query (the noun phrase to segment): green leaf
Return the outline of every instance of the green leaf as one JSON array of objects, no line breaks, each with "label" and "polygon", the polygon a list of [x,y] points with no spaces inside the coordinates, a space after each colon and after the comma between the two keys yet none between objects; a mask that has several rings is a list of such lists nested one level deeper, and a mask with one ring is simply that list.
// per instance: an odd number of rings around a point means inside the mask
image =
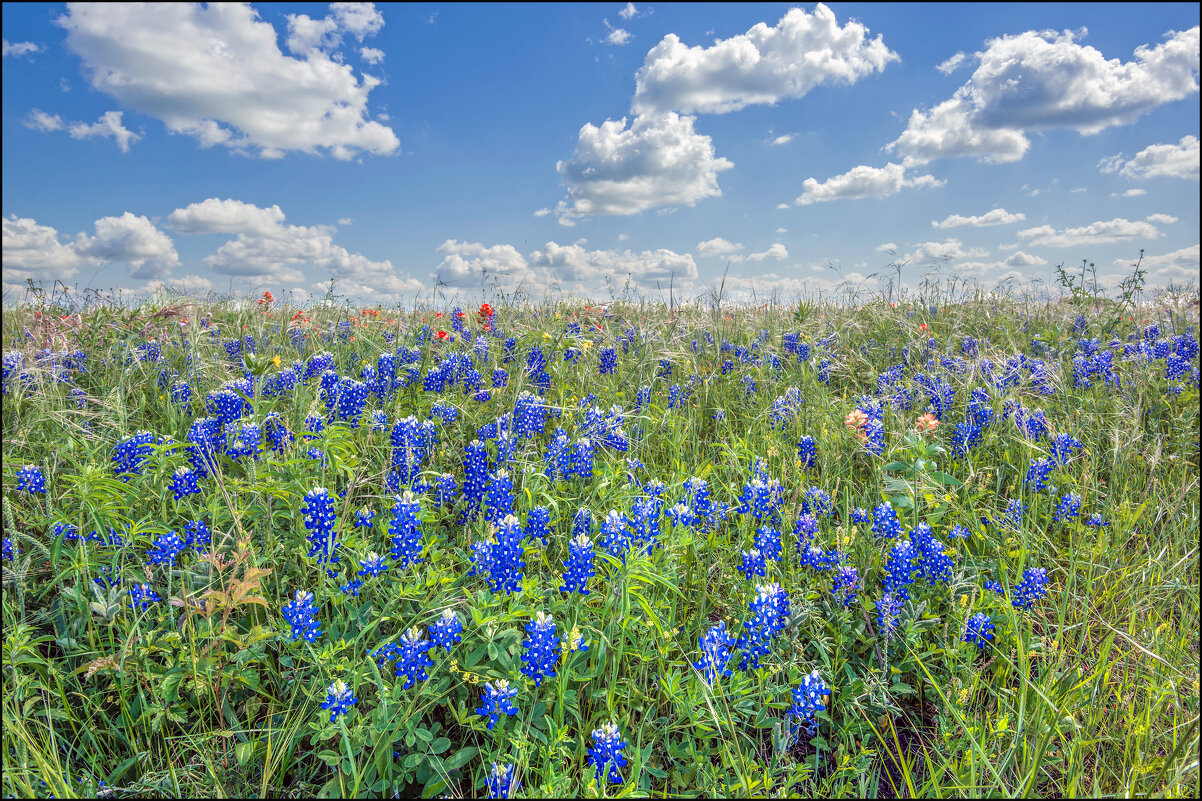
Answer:
[{"label": "green leaf", "polygon": [[431,754],[440,754],[446,751],[450,747],[451,741],[447,738],[441,737],[434,740],[431,744],[429,750]]},{"label": "green leaf", "polygon": [[479,750],[476,746],[471,746],[459,750],[443,761],[443,768],[449,772],[460,767],[468,762],[478,754]]},{"label": "green leaf", "polygon": [[963,486],[963,482],[955,477],[941,472],[934,472],[930,474],[931,478],[945,486],[959,487]]},{"label": "green leaf", "polygon": [[324,750],[316,756],[329,766],[333,767],[341,760],[341,756],[337,752],[330,750]]}]

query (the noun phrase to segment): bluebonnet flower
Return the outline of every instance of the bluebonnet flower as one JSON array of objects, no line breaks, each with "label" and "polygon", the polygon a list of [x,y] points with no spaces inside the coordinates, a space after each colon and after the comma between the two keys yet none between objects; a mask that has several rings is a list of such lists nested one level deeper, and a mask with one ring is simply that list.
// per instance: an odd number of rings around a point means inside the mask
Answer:
[{"label": "bluebonnet flower", "polygon": [[611,510],[601,524],[601,538],[600,545],[603,550],[613,556],[620,558],[625,562],[626,553],[630,546],[630,538],[627,529],[627,519],[619,510]]},{"label": "bluebonnet flower", "polygon": [[1097,513],[1093,513],[1086,521],[1086,525],[1101,528],[1109,525],[1109,522],[1103,520],[1102,516]]},{"label": "bluebonnet flower", "polygon": [[1071,459],[1075,452],[1083,447],[1082,443],[1066,433],[1060,434],[1053,438],[1050,448],[1052,461],[1056,464],[1062,466],[1066,464]]},{"label": "bluebonnet flower", "polygon": [[588,536],[583,533],[570,540],[568,559],[564,562],[563,585],[559,588],[561,592],[577,592],[583,595],[590,594],[587,585],[588,578],[596,575],[594,567],[595,554],[592,542]]},{"label": "bluebonnet flower", "polygon": [[617,363],[616,352],[613,347],[607,347],[600,352],[600,359],[599,370],[600,374],[615,374]]},{"label": "bluebonnet flower", "polygon": [[1047,458],[1038,458],[1031,460],[1028,470],[1024,479],[1024,485],[1033,485],[1033,488],[1036,493],[1043,493],[1047,488],[1047,480],[1055,466],[1055,463]]},{"label": "bluebonnet flower", "polygon": [[519,522],[515,516],[510,515],[494,526],[496,542],[489,540],[478,541],[472,544],[472,555],[473,567],[468,575],[475,575],[487,573],[490,590],[495,593],[503,592],[512,593],[520,590],[524,567],[522,542],[524,535]]},{"label": "bluebonnet flower", "polygon": [[984,583],[985,589],[992,591],[1000,595],[1004,595],[1006,592],[1005,586],[994,580],[989,580]]},{"label": "bluebonnet flower", "polygon": [[960,539],[965,540],[969,539],[971,535],[971,531],[963,526],[958,524],[957,524],[952,527],[948,533],[948,537],[951,539]]},{"label": "bluebonnet flower", "polygon": [[985,648],[986,642],[994,639],[993,631],[995,627],[991,620],[991,616],[984,613],[975,613],[967,622],[965,631],[961,641],[977,645],[981,649]]},{"label": "bluebonnet flower", "polygon": [[474,519],[480,502],[484,497],[488,471],[487,455],[484,444],[478,440],[474,440],[465,447],[463,497],[467,507],[464,512],[464,519]]},{"label": "bluebonnet flower", "polygon": [[453,644],[460,641],[463,625],[451,608],[446,608],[435,623],[429,626],[429,635],[435,647],[441,647],[449,652]]},{"label": "bluebonnet flower", "polygon": [[367,509],[361,509],[356,511],[355,516],[355,528],[371,528],[374,515],[374,511]]},{"label": "bluebonnet flower", "polygon": [[197,482],[197,477],[195,471],[189,467],[182,467],[174,471],[170,487],[176,501],[180,500],[186,496],[197,494],[201,492]]},{"label": "bluebonnet flower", "polygon": [[382,557],[374,551],[368,553],[366,557],[360,561],[361,568],[358,575],[368,575],[375,577],[388,569],[387,565]]},{"label": "bluebonnet flower", "polygon": [[295,440],[295,435],[284,424],[278,413],[272,412],[264,418],[262,427],[270,447],[276,453],[283,455]]},{"label": "bluebonnet flower", "polygon": [[833,503],[830,497],[826,492],[815,486],[811,486],[806,492],[801,501],[802,513],[812,513],[815,517],[824,516],[829,517],[833,515]]},{"label": "bluebonnet flower", "polygon": [[148,564],[166,564],[170,566],[174,565],[176,559],[187,547],[186,543],[174,530],[159,536],[153,543],[153,547],[148,553]]},{"label": "bluebonnet flower", "polygon": [[160,596],[150,588],[148,584],[143,583],[130,588],[129,592],[130,596],[130,605],[131,609],[143,611],[147,610],[152,603],[156,603],[162,600]]},{"label": "bluebonnet flower", "polygon": [[[607,777],[611,784],[620,784],[624,781],[619,770],[627,765],[628,760],[621,752],[626,746],[620,735],[618,728],[614,723],[607,723],[591,733],[595,743],[589,750],[589,763],[596,768],[595,781],[601,782],[603,774]],[[608,772],[604,769],[608,766]]]},{"label": "bluebonnet flower", "polygon": [[520,790],[520,784],[514,778],[515,767],[512,763],[504,765],[494,761],[491,766],[491,771],[485,776],[490,799],[507,799]]},{"label": "bluebonnet flower", "polygon": [[486,505],[486,520],[491,523],[495,523],[507,516],[512,515],[514,505],[513,484],[507,472],[503,470],[490,476],[487,492]]},{"label": "bluebonnet flower", "polygon": [[17,491],[25,491],[31,494],[46,492],[44,476],[40,467],[33,465],[27,465],[17,470],[17,474],[18,482]]},{"label": "bluebonnet flower", "polygon": [[115,571],[109,566],[106,565],[99,568],[100,575],[94,578],[93,582],[102,588],[110,588],[121,584],[121,577],[119,571]]},{"label": "bluebonnet flower", "polygon": [[1059,501],[1053,516],[1053,523],[1067,522],[1079,516],[1081,505],[1081,496],[1076,493],[1067,493]]},{"label": "bluebonnet flower", "polygon": [[193,393],[191,386],[185,381],[177,381],[173,383],[171,390],[171,398],[174,403],[182,405],[186,404],[192,399]]},{"label": "bluebonnet flower", "polygon": [[873,519],[872,526],[872,531],[877,538],[892,539],[902,535],[903,529],[895,511],[890,503],[886,501],[874,508],[872,514]]},{"label": "bluebonnet flower", "polygon": [[423,639],[420,629],[414,626],[403,634],[396,649],[396,656],[395,675],[399,677],[403,676],[407,679],[401,689],[408,689],[418,680],[425,681],[428,677],[425,669],[432,665],[433,661],[427,656],[432,644],[429,640]]},{"label": "bluebonnet flower", "polygon": [[[209,548],[212,542],[212,533],[206,522],[202,518],[185,522],[184,528],[187,544],[199,553]],[[110,528],[110,540],[116,534]]]},{"label": "bluebonnet flower", "polygon": [[942,543],[933,536],[933,532],[928,524],[924,522],[918,524],[915,528],[912,535],[914,547],[918,550],[918,560],[915,566],[915,575],[931,583],[939,581],[948,582],[951,578],[952,561],[944,552]]},{"label": "bluebonnet flower", "polygon": [[817,725],[816,714],[826,709],[823,699],[830,692],[815,669],[812,673],[804,677],[800,685],[792,690],[792,702],[785,715],[786,719],[792,719],[789,729],[792,736],[803,729],[811,736],[816,732]]},{"label": "bluebonnet flower", "polygon": [[542,506],[536,506],[528,512],[524,531],[527,538],[539,538],[545,547],[548,543],[548,538],[550,534],[550,513],[548,509]]},{"label": "bluebonnet flower", "polygon": [[113,461],[115,474],[124,481],[128,481],[134,475],[141,475],[145,462],[153,451],[154,436],[151,432],[143,430],[120,441],[114,449]]},{"label": "bluebonnet flower", "polygon": [[780,561],[782,556],[781,531],[773,526],[764,526],[757,528],[754,542],[757,549],[763,554],[763,558],[775,561]]},{"label": "bluebonnet flower", "polygon": [[1022,581],[1014,588],[1012,596],[1012,604],[1016,609],[1024,611],[1032,609],[1034,603],[1046,594],[1048,580],[1045,568],[1033,568],[1025,570]]},{"label": "bluebonnet flower", "polygon": [[282,611],[283,616],[292,628],[291,637],[293,642],[302,637],[308,642],[312,643],[322,634],[319,621],[313,619],[318,610],[313,603],[314,597],[312,592],[297,590],[293,600],[283,606]]},{"label": "bluebonnet flower", "polygon": [[61,521],[55,523],[53,527],[53,534],[55,538],[62,537],[64,542],[74,542],[79,540],[78,526],[70,524]]},{"label": "bluebonnet flower", "polygon": [[498,719],[499,715],[504,714],[512,716],[518,712],[518,708],[511,703],[511,699],[516,696],[518,691],[516,687],[511,687],[506,679],[499,679],[494,687],[494,683],[486,683],[481,706],[474,711],[479,715],[488,717],[488,729],[492,730]]},{"label": "bluebonnet flower", "polygon": [[896,629],[902,606],[902,600],[887,592],[876,602],[877,620],[881,633],[888,639]]},{"label": "bluebonnet flower", "polygon": [[536,687],[541,685],[542,679],[555,677],[556,673],[554,669],[558,656],[556,625],[553,618],[540,610],[534,620],[526,625],[527,636],[524,641],[522,660],[525,663],[521,672],[534,681]]},{"label": "bluebonnet flower", "polygon": [[334,722],[339,715],[348,713],[351,706],[355,705],[358,700],[353,694],[350,688],[342,679],[338,679],[327,688],[327,698],[321,705],[322,710],[332,710],[329,722]]},{"label": "bluebonnet flower", "polygon": [[1001,519],[993,522],[997,524],[1011,529],[1017,531],[1021,529],[1024,516],[1027,506],[1018,499],[1009,499],[1006,509]]},{"label": "bluebonnet flower", "polygon": [[803,398],[799,389],[795,387],[789,387],[783,395],[777,397],[770,406],[769,413],[770,428],[775,429],[778,425],[783,426],[795,419],[800,410],[803,403]]},{"label": "bluebonnet flower", "polygon": [[573,523],[572,534],[573,538],[579,537],[580,535],[591,536],[592,528],[591,513],[587,508],[583,508],[578,509],[573,518]]},{"label": "bluebonnet flower", "polygon": [[809,436],[803,436],[798,443],[798,457],[801,463],[802,469],[809,469],[814,466],[816,459],[816,446],[813,437]]},{"label": "bluebonnet flower", "polygon": [[742,563],[738,568],[745,576],[746,580],[751,580],[753,576],[766,577],[766,562],[764,554],[759,549],[753,548],[749,551],[742,551]]},{"label": "bluebonnet flower", "polygon": [[260,425],[240,420],[236,425],[227,426],[227,445],[225,454],[235,461],[244,456],[248,456],[255,460],[259,458],[258,453],[262,437],[262,431]]},{"label": "bluebonnet flower", "polygon": [[861,507],[856,507],[851,513],[852,522],[856,524],[864,524],[869,522],[869,514],[867,510]]},{"label": "bluebonnet flower", "polygon": [[712,626],[699,641],[699,647],[702,653],[701,659],[694,663],[695,668],[704,673],[706,683],[712,687],[720,670],[722,677],[729,677],[733,673],[727,666],[731,656],[731,648],[736,645],[736,640],[728,635],[723,621],[719,621],[716,625]]},{"label": "bluebonnet flower", "polygon": [[759,667],[759,660],[770,652],[772,638],[782,630],[789,613],[789,600],[787,592],[777,584],[757,585],[756,594],[748,606],[752,616],[744,625],[744,632],[737,641],[737,646],[742,653],[741,670]]},{"label": "bluebonnet flower", "polygon": [[362,588],[363,584],[362,580],[353,578],[345,584],[340,585],[340,589],[344,594],[348,594],[354,597],[358,597],[360,589]]},{"label": "bluebonnet flower", "polygon": [[405,490],[404,494],[394,496],[393,515],[389,527],[391,546],[390,555],[392,559],[401,561],[402,570],[413,564],[423,561],[420,557],[422,536],[420,515],[421,511],[420,499],[416,498],[411,491]]},{"label": "bluebonnet flower", "polygon": [[338,562],[340,558],[334,554],[338,546],[335,524],[334,502],[325,488],[315,488],[304,495],[305,503],[302,510],[304,524],[308,532],[307,539],[310,543],[309,558],[317,557],[318,565]]},{"label": "bluebonnet flower", "polygon": [[920,557],[918,551],[910,540],[906,539],[898,542],[891,548],[885,569],[886,575],[882,582],[884,590],[894,596],[900,601],[909,599],[908,587],[913,582],[912,571],[912,562]]},{"label": "bluebonnet flower", "polygon": [[842,603],[844,607],[848,607],[854,602],[859,585],[858,571],[854,567],[846,566],[841,566],[835,572],[832,589],[835,596]]}]

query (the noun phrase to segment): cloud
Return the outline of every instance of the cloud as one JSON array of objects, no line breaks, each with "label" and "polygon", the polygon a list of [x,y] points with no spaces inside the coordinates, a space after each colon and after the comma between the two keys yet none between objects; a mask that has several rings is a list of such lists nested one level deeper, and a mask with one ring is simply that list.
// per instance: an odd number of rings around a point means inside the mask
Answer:
[{"label": "cloud", "polygon": [[1178,218],[1164,213],[1154,213],[1146,217],[1145,220],[1152,223],[1171,224],[1178,222]]},{"label": "cloud", "polygon": [[779,210],[784,210],[790,208],[790,204],[782,202],[777,204],[776,209]]},{"label": "cloud", "polygon": [[543,207],[533,212],[533,216],[538,217],[543,217],[551,214],[551,209]]},{"label": "cloud", "polygon": [[94,137],[107,138],[112,138],[122,152],[128,153],[131,144],[139,141],[142,137],[126,129],[122,123],[123,112],[117,111],[108,111],[101,116],[97,122],[89,125],[81,122],[75,122],[70,124],[68,131],[71,137],[75,139],[81,139]]},{"label": "cloud", "polygon": [[1010,267],[1022,267],[1041,266],[1047,264],[1047,260],[1041,257],[1027,254],[1020,250],[1017,250],[1005,259],[1002,263]]},{"label": "cloud", "polygon": [[983,215],[967,217],[957,214],[952,214],[940,222],[932,221],[932,227],[938,229],[947,229],[961,226],[982,227],[1001,225],[1022,221],[1026,219],[1025,215],[1021,213],[1010,213],[1001,208],[996,208]]},{"label": "cloud", "polygon": [[32,218],[19,218],[14,214],[2,220],[3,275],[5,284],[21,283],[28,278],[37,281],[61,279],[65,280],[74,276],[85,262],[71,244],[62,242],[56,229],[50,226],[40,225]]},{"label": "cloud", "polygon": [[[313,53],[331,50],[340,46],[344,34],[349,33],[361,42],[365,37],[376,34],[384,25],[383,15],[370,3],[340,2],[330,4],[331,14],[319,20],[313,19],[304,14],[287,16],[289,34],[286,44],[293,53],[307,57]],[[382,51],[375,51],[383,59]]]},{"label": "cloud", "polygon": [[92,87],[118,100],[122,105],[160,119],[169,131],[195,137],[202,148],[220,145],[242,153],[277,159],[294,150],[349,160],[359,153],[388,154],[397,151],[400,142],[390,128],[368,119],[367,96],[381,81],[369,75],[356,79],[351,68],[321,48],[343,30],[357,36],[371,33],[379,15],[370,4],[332,5],[336,29],[290,25],[296,48],[313,47],[304,59],[285,56],[277,47],[277,31],[249,6],[238,4],[154,4],[143,6],[115,3],[71,5],[56,22],[67,31],[67,46],[81,58]]},{"label": "cloud", "polygon": [[25,126],[37,131],[48,132],[63,130],[65,126],[64,122],[61,116],[56,114],[50,114],[35,108],[31,111],[29,117],[22,122]]},{"label": "cloud", "polygon": [[936,70],[945,75],[949,75],[963,65],[969,59],[964,52],[959,51],[940,64],[936,66]]},{"label": "cloud", "polygon": [[989,251],[979,248],[964,248],[963,244],[959,239],[950,238],[942,241],[932,241],[921,243],[912,251],[905,254],[900,260],[920,266],[958,259],[988,257]]},{"label": "cloud", "polygon": [[379,49],[368,47],[362,47],[359,51],[361,58],[366,62],[373,65],[377,65],[383,62],[385,58],[385,52]]},{"label": "cloud", "polygon": [[744,245],[732,243],[720,237],[698,243],[697,248],[698,255],[702,257],[729,255],[743,249]]},{"label": "cloud", "polygon": [[[278,205],[263,207],[232,199],[209,198],[172,212],[166,220],[177,232],[191,234],[237,234],[204,260],[218,274],[235,276],[260,277],[274,285],[305,282],[304,266],[326,271],[337,282],[339,291],[350,296],[395,299],[411,295],[424,287],[421,281],[396,271],[389,260],[375,261],[333,243],[336,227],[328,225],[303,226],[285,225],[285,214]],[[351,220],[344,218],[337,222],[349,226]]]},{"label": "cloud", "polygon": [[788,233],[788,229],[787,229],[783,227],[777,227],[779,228],[775,229],[775,233],[780,234]]},{"label": "cloud", "polygon": [[[1147,270],[1152,284],[1162,286],[1169,283],[1197,285],[1200,271],[1200,253],[1199,244],[1165,254],[1145,257],[1141,263],[1141,268]],[[1129,271],[1132,260],[1116,259],[1113,263],[1113,267]]]},{"label": "cloud", "polygon": [[1146,195],[1146,190],[1138,188],[1130,188],[1121,193],[1111,193],[1111,197],[1136,197]]},{"label": "cloud", "polygon": [[878,252],[886,252],[895,251],[898,249],[898,245],[892,242],[889,242],[878,245],[874,250]]},{"label": "cloud", "polygon": [[354,221],[353,218],[347,217],[339,218],[338,217],[337,224],[341,226],[348,226],[352,225]]},{"label": "cloud", "polygon": [[618,12],[620,17],[625,20],[629,20],[638,16],[645,16],[651,13],[651,11],[639,12],[637,8],[629,1],[624,8]]},{"label": "cloud", "polygon": [[603,22],[610,33],[602,40],[607,44],[615,46],[622,46],[628,43],[633,37],[629,32],[621,28],[616,28],[610,25],[607,20],[603,20]]},{"label": "cloud", "polygon": [[1154,239],[1161,237],[1161,232],[1150,223],[1142,221],[1132,222],[1121,217],[1108,221],[1098,221],[1086,226],[1056,230],[1052,226],[1046,225],[1018,231],[1017,236],[1025,241],[1023,246],[1070,247],[1106,244],[1139,238]]},{"label": "cloud", "polygon": [[881,36],[868,40],[866,26],[853,21],[840,28],[832,11],[820,2],[811,15],[799,8],[790,9],[773,28],[761,22],[742,34],[717,42],[709,48],[685,46],[675,34],[668,34],[647,53],[643,66],[637,71],[633,111],[644,114],[672,111],[687,113],[728,113],[756,104],[774,104],[785,98],[800,98],[817,85],[828,83],[853,83],[872,72],[883,70],[889,62],[901,59],[884,45]]},{"label": "cloud", "polygon": [[534,289],[534,276],[525,259],[512,245],[500,244],[486,247],[480,243],[460,242],[449,238],[436,250],[444,256],[434,271],[434,279],[439,284],[455,288],[492,288],[496,286],[511,290],[524,286],[529,289]]},{"label": "cloud", "polygon": [[638,252],[627,250],[587,250],[579,243],[561,246],[552,241],[545,244],[543,249],[531,253],[530,263],[547,280],[573,285],[582,289],[596,289],[601,282],[621,282],[627,280],[647,289],[672,287],[686,290],[698,279],[698,271],[692,255],[679,253],[663,248]]},{"label": "cloud", "polygon": [[161,278],[180,262],[171,238],[157,229],[145,216],[137,216],[127,211],[120,217],[104,217],[94,221],[95,236],[79,235],[74,246],[79,255],[88,256],[100,261],[118,261],[128,263],[129,275],[134,278],[145,279]]},{"label": "cloud", "polygon": [[943,186],[945,182],[926,174],[911,179],[905,177],[906,168],[900,164],[889,163],[883,169],[860,165],[843,174],[835,176],[822,183],[813,178],[807,178],[803,183],[804,193],[794,200],[797,205],[806,205],[848,198],[883,198],[894,194],[906,187],[926,187],[935,188]]},{"label": "cloud", "polygon": [[730,260],[734,262],[756,262],[763,261],[767,259],[773,259],[778,261],[787,259],[789,255],[786,247],[782,244],[778,242],[773,244],[765,251],[747,254],[735,255],[731,256]]},{"label": "cloud", "polygon": [[230,199],[224,200],[214,197],[174,211],[167,218],[168,224],[180,233],[191,234],[209,234],[216,233],[260,235],[269,237],[279,235],[285,215],[277,204],[267,208],[261,208],[249,203]]},{"label": "cloud", "polygon": [[789,143],[794,138],[792,134],[783,134],[785,135],[778,136],[773,139],[771,143],[773,145],[783,145]]},{"label": "cloud", "polygon": [[2,56],[5,57],[11,56],[18,57],[40,52],[45,48],[41,45],[33,42],[25,42],[11,43],[6,39],[2,39]]},{"label": "cloud", "polygon": [[174,292],[189,294],[211,292],[214,287],[213,282],[207,278],[197,275],[187,275],[168,279],[154,279],[147,282],[143,287],[144,291],[153,294],[168,292]]},{"label": "cloud", "polygon": [[1189,180],[1199,180],[1200,149],[1198,136],[1187,135],[1183,137],[1178,144],[1157,144],[1146,147],[1130,160],[1126,162],[1122,154],[1104,158],[1097,164],[1100,171],[1106,173],[1120,172],[1124,177],[1135,180],[1157,177],[1171,177]]},{"label": "cloud", "polygon": [[729,160],[715,156],[711,139],[693,131],[694,117],[667,114],[636,117],[628,129],[626,118],[616,121],[607,120],[599,126],[586,123],[580,130],[575,152],[570,160],[557,162],[556,166],[567,188],[569,204],[561,201],[557,209],[562,222],[588,215],[628,215],[660,206],[693,205],[704,198],[721,195],[716,174],[734,166]]},{"label": "cloud", "polygon": [[1024,131],[1067,127],[1087,136],[1111,126],[1130,124],[1145,112],[1198,91],[1199,28],[1182,32],[1170,32],[1159,46],[1137,48],[1132,61],[1107,60],[1097,49],[1074,42],[1083,32],[1030,31],[987,41],[985,50],[972,56],[980,63],[969,80],[945,101],[926,113],[914,109],[903,134],[885,149],[899,152],[908,164],[924,164],[938,158],[972,156],[999,163],[1021,160],[1030,143]]}]

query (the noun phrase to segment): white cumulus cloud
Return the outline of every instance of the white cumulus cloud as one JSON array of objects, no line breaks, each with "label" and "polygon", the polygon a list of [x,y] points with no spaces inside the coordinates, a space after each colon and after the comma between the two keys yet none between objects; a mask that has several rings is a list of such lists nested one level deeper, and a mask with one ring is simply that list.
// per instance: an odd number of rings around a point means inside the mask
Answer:
[{"label": "white cumulus cloud", "polygon": [[56,229],[50,226],[40,225],[32,218],[20,218],[14,214],[2,220],[3,266],[4,283],[9,284],[24,282],[27,278],[37,281],[65,280],[74,276],[85,261],[71,244],[62,242]]},{"label": "white cumulus cloud", "polygon": [[[195,137],[203,148],[219,145],[268,158],[279,158],[289,152],[327,153],[338,159],[350,159],[359,153],[388,154],[397,151],[400,142],[390,128],[369,119],[367,97],[380,80],[368,75],[356,78],[351,67],[318,47],[327,33],[310,35],[293,31],[298,49],[304,41],[318,41],[304,58],[285,56],[278,47],[276,30],[250,6],[238,4],[71,4],[56,22],[67,31],[67,46],[81,58],[92,86],[130,108],[162,120],[169,131]],[[371,32],[380,13],[368,4],[333,5],[336,27],[358,36]]]},{"label": "white cumulus cloud", "polygon": [[180,233],[195,234],[225,233],[230,234],[251,234],[263,236],[274,236],[280,234],[285,215],[277,204],[267,208],[261,208],[249,203],[231,199],[221,199],[213,197],[174,211],[167,218],[169,225]]},{"label": "white cumulus cloud", "polygon": [[71,123],[68,129],[69,135],[75,139],[79,139],[96,137],[101,138],[112,138],[122,152],[129,153],[130,145],[139,141],[142,137],[125,128],[122,123],[123,112],[117,111],[108,111],[102,115],[96,123],[88,124],[81,122]]},{"label": "white cumulus cloud", "polygon": [[11,43],[6,39],[2,39],[2,57],[12,56],[16,57],[33,54],[41,51],[45,48],[38,43],[32,42],[23,42]]},{"label": "white cumulus cloud", "polygon": [[977,227],[984,227],[1008,224],[1025,220],[1025,215],[1021,213],[1010,213],[1001,208],[996,208],[980,216],[964,216],[957,214],[950,215],[942,221],[932,221],[932,227],[938,229],[945,229],[962,226]]},{"label": "white cumulus cloud", "polygon": [[599,288],[601,283],[620,284],[628,280],[641,287],[648,289],[673,287],[678,289],[691,287],[698,277],[696,264],[691,254],[680,254],[668,249],[638,251],[626,250],[586,250],[580,242],[562,246],[552,241],[530,255],[530,263],[545,279],[571,285],[586,290]]},{"label": "white cumulus cloud", "polygon": [[711,138],[694,132],[694,117],[666,114],[636,117],[628,129],[626,117],[616,121],[608,120],[599,126],[586,123],[580,130],[574,154],[570,160],[557,162],[556,166],[567,189],[569,202],[561,202],[557,210],[563,221],[589,215],[628,215],[661,206],[692,205],[705,198],[722,195],[717,180],[718,173],[734,166],[729,160],[715,156]]},{"label": "white cumulus cloud", "polygon": [[103,217],[94,222],[94,236],[79,234],[74,246],[79,254],[104,262],[115,261],[128,263],[129,275],[134,278],[145,279],[161,278],[179,263],[179,257],[169,236],[160,231],[145,216],[137,216],[128,211],[119,217]]},{"label": "white cumulus cloud", "polygon": [[668,34],[648,53],[636,76],[636,91],[631,108],[637,112],[728,113],[754,104],[773,104],[788,98],[800,98],[817,85],[828,83],[852,83],[900,58],[886,47],[880,35],[869,40],[867,27],[852,20],[840,28],[833,11],[819,2],[811,15],[800,8],[791,8],[774,27],[759,22],[745,33],[715,42],[710,48],[685,46],[675,34]]},{"label": "white cumulus cloud", "polygon": [[1178,144],[1157,144],[1146,147],[1129,160],[1125,160],[1121,154],[1104,158],[1098,163],[1099,170],[1106,173],[1118,172],[1125,177],[1134,180],[1158,177],[1171,177],[1189,180],[1198,180],[1200,168],[1200,150],[1198,136],[1187,135],[1183,137]]},{"label": "white cumulus cloud", "polygon": [[949,75],[968,61],[968,57],[964,52],[960,51],[947,59],[943,62],[936,66],[936,70],[945,75]]},{"label": "white cumulus cloud", "polygon": [[969,247],[965,248],[961,240],[950,238],[942,241],[929,241],[920,244],[901,258],[901,262],[907,262],[920,266],[959,259],[988,257],[989,253],[986,249]]},{"label": "white cumulus cloud", "polygon": [[1199,51],[1199,27],[1186,31],[1168,33],[1161,44],[1136,48],[1133,60],[1106,59],[1097,49],[1075,42],[1084,32],[1029,31],[988,41],[985,50],[973,56],[979,63],[971,78],[948,99],[927,112],[914,110],[902,135],[885,148],[899,152],[909,164],[925,164],[937,158],[971,156],[999,163],[1020,160],[1030,144],[1024,131],[1067,127],[1087,136],[1112,126],[1132,123],[1143,113],[1165,103],[1180,100],[1198,91]]},{"label": "white cumulus cloud", "polygon": [[1144,221],[1130,221],[1124,218],[1116,218],[1109,221],[1099,221],[1083,226],[1058,230],[1049,225],[1045,225],[1018,231],[1017,236],[1025,241],[1023,246],[1070,247],[1105,244],[1135,239],[1155,239],[1161,237],[1161,232],[1151,223]]},{"label": "white cumulus cloud", "polygon": [[906,169],[902,164],[888,163],[885,167],[877,168],[864,165],[856,166],[846,173],[835,176],[821,183],[812,177],[803,182],[803,194],[794,200],[797,205],[806,205],[842,199],[869,198],[883,198],[899,192],[902,188],[913,187],[939,188],[946,183],[929,174],[906,178]]},{"label": "white cumulus cloud", "polygon": [[703,257],[728,255],[743,249],[743,245],[730,242],[721,237],[716,238],[698,243],[697,248],[698,255]]},{"label": "white cumulus cloud", "polygon": [[50,114],[35,108],[31,111],[29,117],[22,122],[25,126],[37,131],[48,132],[63,130],[65,128],[65,124],[61,116],[56,114]]}]

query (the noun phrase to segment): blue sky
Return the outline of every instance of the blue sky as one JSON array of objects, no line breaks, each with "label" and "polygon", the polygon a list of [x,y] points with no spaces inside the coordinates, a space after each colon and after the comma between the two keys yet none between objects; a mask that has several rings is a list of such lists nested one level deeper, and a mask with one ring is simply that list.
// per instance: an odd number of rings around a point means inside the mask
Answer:
[{"label": "blue sky", "polygon": [[297,299],[321,297],[333,278],[338,295],[401,302],[565,293],[602,300],[629,290],[648,296],[698,297],[725,277],[727,297],[746,300],[872,290],[897,261],[909,287],[931,273],[961,277],[985,288],[1049,291],[1055,265],[1094,261],[1103,284],[1114,285],[1143,248],[1151,285],[1196,282],[1199,268],[1199,7],[1195,4],[1020,4],[456,5],[282,4],[260,6],[11,4],[3,5],[3,279],[7,298],[29,280],[103,289],[291,293]]}]

